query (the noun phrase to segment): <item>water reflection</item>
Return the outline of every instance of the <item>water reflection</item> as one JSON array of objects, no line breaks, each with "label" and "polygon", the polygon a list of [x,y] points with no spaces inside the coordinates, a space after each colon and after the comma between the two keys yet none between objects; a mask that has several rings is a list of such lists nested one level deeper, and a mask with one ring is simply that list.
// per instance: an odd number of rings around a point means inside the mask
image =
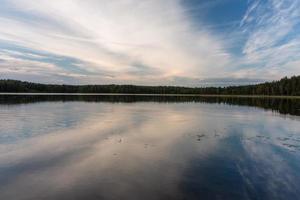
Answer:
[{"label": "water reflection", "polygon": [[251,106],[263,108],[268,110],[272,110],[278,112],[282,114],[300,115],[300,98],[252,98],[246,97],[242,98],[230,97],[214,97],[192,96],[164,96],[130,95],[65,95],[4,95],[0,95],[0,105],[3,104],[9,105],[14,104],[21,104],[41,102],[48,102],[59,101],[63,102],[70,101],[100,102],[122,103],[147,102],[158,102],[162,103],[183,102],[211,103],[225,104],[234,105],[247,106]]},{"label": "water reflection", "polygon": [[300,126],[298,117],[291,118],[254,108],[234,106],[223,104],[187,103],[156,103],[150,102],[120,103],[92,100],[64,102],[57,101],[55,96],[53,102],[46,101],[38,104],[18,104],[12,105],[0,104],[0,199],[67,199],[205,199],[299,199],[300,172]]}]

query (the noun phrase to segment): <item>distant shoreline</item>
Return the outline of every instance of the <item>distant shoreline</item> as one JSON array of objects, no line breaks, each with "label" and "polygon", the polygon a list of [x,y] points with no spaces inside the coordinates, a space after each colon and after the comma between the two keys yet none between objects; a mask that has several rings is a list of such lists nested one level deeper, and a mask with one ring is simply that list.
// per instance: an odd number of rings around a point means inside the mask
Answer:
[{"label": "distant shoreline", "polygon": [[293,76],[289,78],[286,77],[281,79],[281,80],[252,85],[217,87],[192,87],[170,86],[152,86],[130,85],[69,85],[47,84],[34,83],[15,80],[0,80],[0,93],[9,95],[13,94],[18,95],[109,95],[154,96],[179,96],[226,97],[266,98],[291,98],[296,99],[300,97],[300,76]]},{"label": "distant shoreline", "polygon": [[300,99],[300,96],[290,96],[270,95],[226,95],[206,94],[142,94],[122,93],[15,93],[11,92],[13,93],[0,93],[0,96],[6,96],[4,95],[15,96],[13,95],[20,96],[61,96],[111,96],[169,96],[174,97],[178,96],[185,97],[191,96],[192,97],[213,97],[242,98],[273,98],[294,99]]}]

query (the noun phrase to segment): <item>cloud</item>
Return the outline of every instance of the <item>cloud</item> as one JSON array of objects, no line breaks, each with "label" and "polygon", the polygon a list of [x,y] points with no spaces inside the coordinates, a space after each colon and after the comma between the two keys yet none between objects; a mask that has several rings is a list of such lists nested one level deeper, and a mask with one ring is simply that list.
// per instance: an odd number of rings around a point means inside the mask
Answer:
[{"label": "cloud", "polygon": [[[44,72],[49,73],[53,72],[57,72],[60,70],[56,66],[51,64],[47,64],[43,62],[41,62],[19,58],[13,57],[16,55],[22,55],[22,54],[14,52],[9,52],[5,53],[5,51],[1,51],[3,52],[0,52],[0,59],[2,60],[0,70],[3,73],[7,72],[26,73],[33,73]],[[19,65],[22,64],[22,66]]]},{"label": "cloud", "polygon": [[60,68],[54,64],[44,61],[45,57],[44,56],[28,53],[17,51],[4,50],[0,50],[0,79],[8,78],[25,80],[32,81],[32,80],[40,82],[49,83],[52,81],[61,82],[70,81],[70,79],[76,79],[85,77],[86,75],[70,71]]},{"label": "cloud", "polygon": [[[56,1],[13,0],[7,1],[2,1],[15,12],[19,13],[20,17],[0,16],[0,27],[7,27],[0,31],[0,39],[29,48],[61,56],[71,57],[81,61],[87,71],[96,72],[104,71],[119,80],[129,80],[134,81],[146,76],[142,71],[136,72],[136,63],[147,67],[147,71],[155,72],[155,76],[163,82],[166,77],[179,76],[202,77],[213,75],[211,68],[216,69],[223,68],[230,58],[229,54],[225,51],[221,40],[207,30],[197,30],[185,14],[184,8],[179,0],[157,1],[159,0],[149,1],[126,0],[120,1],[95,1],[91,0],[85,1],[72,1],[68,0]],[[150,78],[154,75],[150,73]]]},{"label": "cloud", "polygon": [[241,63],[248,66],[247,68],[240,71],[240,75],[245,76],[246,74],[258,77],[261,73],[266,77],[280,78],[284,75],[292,75],[299,72],[299,70],[290,71],[286,67],[291,62],[300,61],[300,37],[299,33],[300,17],[300,0],[270,0],[264,1],[256,0],[251,2],[246,13],[240,23],[241,29],[247,36],[246,41],[242,49],[243,55]]},{"label": "cloud", "polygon": [[[127,0],[118,1],[72,0],[51,1],[47,0],[1,0],[0,15],[0,31],[0,48],[19,61],[14,63],[14,67],[22,68],[23,65],[28,66],[28,62],[34,62],[36,76],[49,74],[47,81],[52,82],[56,80],[68,83],[102,83],[162,85],[187,85],[198,86],[202,84],[204,80],[217,80],[216,85],[224,78],[237,82],[248,79],[255,80],[278,79],[285,75],[292,75],[300,73],[296,66],[300,59],[299,10],[300,0],[269,0],[265,1],[257,0],[249,1],[244,15],[234,21],[230,21],[223,24],[213,23],[201,18],[205,13],[214,12],[214,6],[226,2],[218,1],[203,3],[188,7],[183,0],[157,0],[149,1]],[[42,67],[46,72],[49,64],[56,68],[46,73],[39,71]],[[22,79],[30,80],[29,73],[23,70]],[[199,18],[194,19],[191,13],[202,13]],[[2,69],[7,66],[2,58],[0,65]],[[230,25],[233,29],[225,28],[222,33],[221,27]]]}]

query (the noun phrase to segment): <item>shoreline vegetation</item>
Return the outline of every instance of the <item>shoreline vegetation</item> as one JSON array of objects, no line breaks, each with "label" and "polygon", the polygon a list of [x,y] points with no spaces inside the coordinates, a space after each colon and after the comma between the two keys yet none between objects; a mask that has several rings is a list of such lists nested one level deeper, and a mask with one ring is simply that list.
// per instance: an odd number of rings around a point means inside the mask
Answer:
[{"label": "shoreline vegetation", "polygon": [[261,98],[300,98],[300,76],[294,76],[289,78],[285,77],[278,81],[268,82],[258,84],[238,86],[218,87],[196,87],[194,88],[190,87],[168,86],[148,86],[126,85],[68,85],[48,84],[44,84],[13,80],[0,80],[0,95],[131,95],[166,96],[183,96],[222,97]]},{"label": "shoreline vegetation", "polygon": [[4,93],[0,92],[0,95],[19,96],[151,96],[156,96],[177,97],[214,97],[235,98],[275,98],[294,99],[300,99],[300,94],[299,96],[273,95],[228,95],[208,94],[143,94],[119,93]]}]

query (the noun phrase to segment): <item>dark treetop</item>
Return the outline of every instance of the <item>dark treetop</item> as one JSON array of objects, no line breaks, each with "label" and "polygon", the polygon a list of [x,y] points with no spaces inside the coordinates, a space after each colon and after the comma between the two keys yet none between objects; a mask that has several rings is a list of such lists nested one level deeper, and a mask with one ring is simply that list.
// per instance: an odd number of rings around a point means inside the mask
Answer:
[{"label": "dark treetop", "polygon": [[286,77],[278,81],[269,82],[253,85],[238,86],[222,87],[209,87],[195,88],[172,86],[147,86],[125,85],[67,85],[47,84],[43,84],[19,81],[15,80],[0,80],[0,92],[4,92],[39,93],[116,93],[139,94],[196,94],[219,95],[275,95],[296,96],[300,96],[300,76],[294,76],[290,78]]}]

